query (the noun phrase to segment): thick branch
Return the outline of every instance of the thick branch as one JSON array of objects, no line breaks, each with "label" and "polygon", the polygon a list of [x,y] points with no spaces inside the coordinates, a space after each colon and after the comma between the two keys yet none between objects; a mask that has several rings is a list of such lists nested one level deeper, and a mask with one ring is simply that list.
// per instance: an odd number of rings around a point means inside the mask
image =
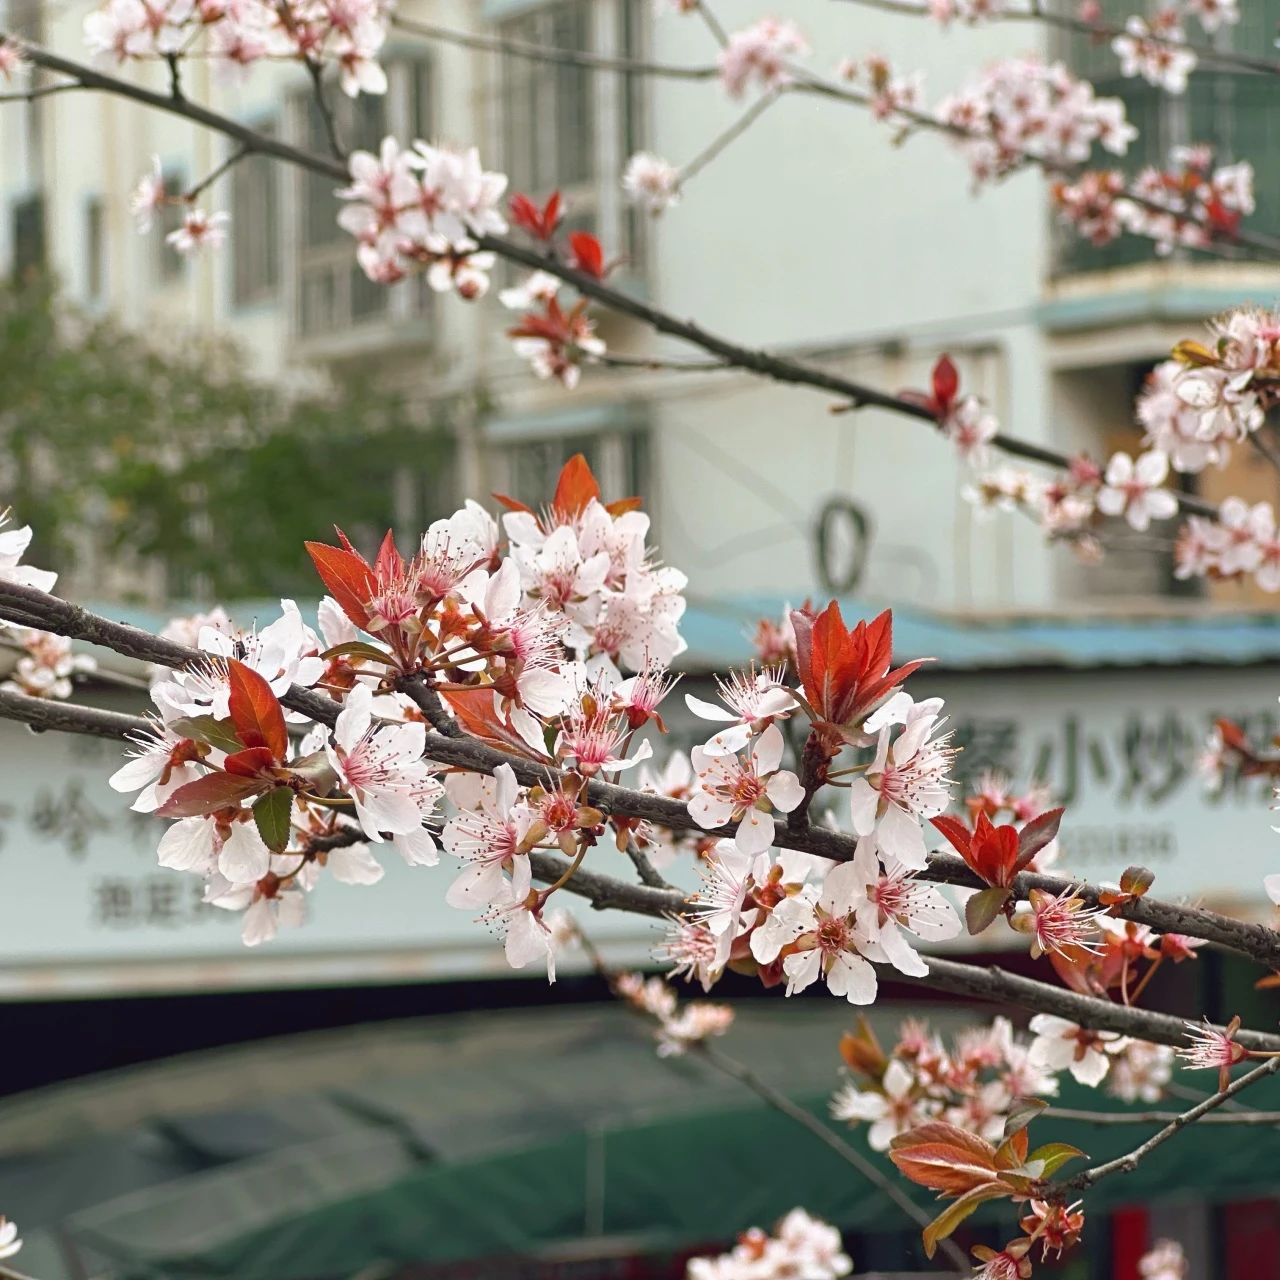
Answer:
[{"label": "thick branch", "polygon": [[[113,622],[37,589],[9,582],[0,582],[0,618],[19,612],[47,631],[105,646],[127,656],[178,668],[207,659],[207,655],[126,624]],[[1221,914],[1144,897],[1118,908],[1116,914],[1163,932],[1176,932],[1213,942],[1251,956],[1269,966],[1280,967],[1280,935],[1265,926],[1243,922]],[[426,753],[432,760],[487,774],[507,763],[523,785],[555,785],[564,775],[553,765],[512,756],[471,737],[428,733]],[[701,831],[682,802],[594,780],[587,789],[590,802],[607,814],[638,818],[679,831]],[[779,825],[774,839],[778,845],[838,861],[849,861],[856,852],[856,838],[815,826],[793,831]],[[1015,880],[1014,891],[1022,899],[1032,887],[1056,894],[1069,890],[1093,904],[1102,892],[1099,887],[1056,877],[1024,873]],[[935,852],[922,875],[924,879],[971,888],[984,887],[958,856]],[[322,694],[294,686],[282,700],[288,707],[324,724],[333,725],[340,706]],[[429,702],[435,692],[416,677],[401,682],[405,690]],[[733,835],[732,829],[726,828],[712,834]]]},{"label": "thick branch", "polygon": [[[914,979],[887,969],[886,979],[1056,1014],[1084,1026],[1177,1046],[1185,1044],[1184,1023],[1176,1017],[1118,1005],[993,968],[984,968],[931,956],[929,976]],[[586,900],[597,910],[617,910],[658,918],[676,915],[689,905],[682,890],[621,881],[581,866],[563,887]],[[11,694],[0,694],[0,716],[44,727],[99,736],[122,737],[148,728],[145,720],[67,703],[53,703]],[[494,760],[509,762],[530,781],[546,781],[546,771],[506,756],[472,740],[428,735],[426,754],[432,759],[485,772],[491,772]],[[543,883],[556,883],[570,866],[564,858],[550,852],[531,853],[532,874]],[[1280,1036],[1241,1030],[1235,1037],[1244,1047],[1266,1051],[1280,1050]],[[330,838],[330,848],[360,841],[361,833],[353,827]],[[608,788],[641,801],[657,799],[612,787]]]},{"label": "thick branch", "polygon": [[1086,1190],[1114,1172],[1133,1172],[1142,1159],[1187,1126],[1214,1110],[1243,1090],[1280,1069],[1280,1057],[1275,1057],[1235,1080],[1224,1089],[1214,1094],[1175,1119],[1149,1139],[1127,1154],[1084,1171],[1062,1184],[1063,1191]]},{"label": "thick branch", "polygon": [[80,705],[33,697],[18,693],[0,690],[0,718],[24,723],[37,733],[51,730],[116,739],[144,732],[148,729],[147,721],[139,717]]}]

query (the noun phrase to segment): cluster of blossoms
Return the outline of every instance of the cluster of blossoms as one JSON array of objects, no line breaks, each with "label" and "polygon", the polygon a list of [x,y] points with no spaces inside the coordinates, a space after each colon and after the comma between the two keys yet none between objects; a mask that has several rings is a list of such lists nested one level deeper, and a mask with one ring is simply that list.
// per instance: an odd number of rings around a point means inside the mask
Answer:
[{"label": "cluster of blossoms", "polygon": [[[534,271],[522,282],[498,295],[504,307],[523,313],[518,323],[507,331],[517,355],[527,360],[539,379],[554,379],[570,390],[577,386],[583,363],[604,357],[607,348],[597,334],[584,297],[566,307],[560,302],[561,280],[548,272]],[[610,272],[600,240],[586,232],[570,232],[563,247],[556,244],[566,212],[558,191],[553,193],[542,206],[521,193],[514,194],[509,205],[512,221],[525,232],[548,254],[562,254],[570,266],[592,279],[603,280]]]},{"label": "cluster of blossoms", "polygon": [[218,249],[225,243],[230,215],[222,211],[211,213],[195,205],[186,194],[169,191],[165,181],[159,155],[153,157],[152,169],[142,176],[130,196],[130,208],[139,234],[145,235],[151,233],[158,211],[168,206],[182,208],[182,223],[165,236],[166,243],[183,256],[190,257],[206,250]]},{"label": "cluster of blossoms", "polygon": [[870,55],[861,60],[847,58],[841,61],[837,70],[840,78],[854,88],[862,91],[873,117],[878,120],[904,126],[909,125],[921,106],[924,82],[923,73],[918,71],[907,74],[898,74],[887,59],[880,55]]},{"label": "cluster of blossoms", "polygon": [[748,28],[732,33],[719,56],[718,65],[723,86],[732,97],[739,98],[753,85],[761,91],[775,90],[791,82],[793,78],[789,60],[809,54],[809,46],[799,29],[790,21],[765,17]]},{"label": "cluster of blossoms", "polygon": [[772,1234],[755,1227],[742,1234],[732,1250],[720,1256],[692,1258],[687,1265],[686,1280],[791,1280],[797,1276],[808,1280],[835,1280],[852,1272],[852,1260],[844,1253],[839,1230],[796,1207],[775,1226]]},{"label": "cluster of blossoms", "polygon": [[1204,248],[1219,240],[1231,241],[1237,234],[1243,217],[1255,212],[1254,171],[1248,161],[1214,167],[1212,149],[1204,146],[1174,147],[1167,168],[1146,167],[1133,178],[1116,169],[1088,170],[1073,179],[1054,184],[1053,198],[1063,220],[1094,245],[1106,245],[1125,231],[1154,240],[1157,254],[1168,255],[1175,247]]},{"label": "cluster of blossoms", "polygon": [[1091,83],[1077,78],[1061,63],[1047,64],[1034,57],[1007,59],[992,65],[975,83],[936,105],[935,118],[953,136],[969,166],[976,186],[999,179],[1031,162],[1051,170],[1086,163],[1095,144],[1116,155],[1124,155],[1138,132],[1127,120],[1122,100],[1096,97]]},{"label": "cluster of blossoms", "polygon": [[[383,873],[369,846],[389,842],[411,866],[435,865],[442,846],[462,864],[445,900],[500,926],[514,967],[541,958],[552,975],[559,929],[544,908],[552,890],[534,891],[531,854],[546,849],[580,859],[606,830],[605,816],[586,802],[585,783],[636,765],[652,752],[648,741],[633,743],[671,687],[665,665],[682,649],[683,575],[654,563],[645,544],[649,520],[631,501],[605,506],[583,458],[568,463],[550,505],[540,513],[507,498],[505,550],[498,523],[474,502],[428,528],[414,557],[405,561],[388,536],[372,564],[349,546],[308,545],[329,596],[318,607],[318,636],[289,600],[280,619],[256,633],[239,633],[221,611],[167,630],[209,656],[192,667],[159,675],[151,691],[157,714],[131,760],[111,780],[118,790],[139,792],[134,808],[176,820],[160,842],[161,865],[203,876],[212,905],[245,911],[244,940],[255,944],[302,919],[304,898],[327,869],[342,883],[373,884]],[[427,727],[408,683],[429,678],[445,697],[436,717],[520,757],[561,767],[541,785],[521,787],[509,763],[489,775],[455,770],[442,782],[424,756]],[[332,734],[319,724],[299,740],[288,725],[302,716],[280,704],[291,685],[316,690],[332,701]],[[615,830],[618,847],[649,835],[623,819]]]},{"label": "cluster of blossoms", "polygon": [[921,1021],[907,1020],[900,1026],[899,1039],[886,1055],[866,1023],[841,1039],[840,1052],[854,1078],[842,1086],[831,1099],[831,1115],[851,1125],[868,1124],[867,1141],[875,1151],[888,1151],[893,1139],[929,1120],[940,1119],[991,1141],[1000,1138],[1010,1113],[1020,1099],[1057,1096],[1058,1082],[1027,1045],[1016,1038],[1008,1019],[998,1018],[990,1028],[963,1031],[949,1047]]},{"label": "cluster of blossoms", "polygon": [[0,689],[33,697],[63,699],[70,698],[73,687],[73,677],[94,671],[97,665],[91,656],[73,653],[71,642],[63,637],[34,629],[22,628],[10,629],[0,626],[0,646],[14,650],[19,654],[13,669],[0,685]]},{"label": "cluster of blossoms", "polygon": [[351,96],[386,93],[387,77],[378,60],[386,35],[390,5],[383,0],[345,0],[340,4],[317,0],[286,0],[285,4],[262,0],[238,0],[233,5],[210,0],[107,0],[84,20],[84,39],[97,60],[112,66],[139,60],[175,60],[199,56],[242,72],[259,62],[299,62],[316,69],[337,67],[343,92]]},{"label": "cluster of blossoms", "polygon": [[[73,676],[94,671],[95,661],[87,655],[73,653],[70,642],[63,637],[32,628],[0,625],[0,647],[16,653],[16,661],[0,686],[0,690],[41,698],[65,699],[71,696]],[[57,574],[21,563],[33,536],[30,526],[8,527],[8,511],[0,511],[0,580],[51,592],[57,580]]]},{"label": "cluster of blossoms", "polygon": [[480,252],[476,237],[504,233],[508,226],[498,206],[508,184],[505,175],[484,171],[476,148],[460,151],[416,141],[410,150],[403,150],[394,138],[386,137],[377,154],[356,150],[349,159],[351,184],[337,193],[345,203],[338,216],[339,225],[357,239],[357,262],[370,279],[383,285],[398,282],[414,271],[425,271],[429,285],[438,292],[456,291],[462,298],[475,299],[487,292],[493,254]]},{"label": "cluster of blossoms", "polygon": [[[949,797],[950,735],[939,732],[941,700],[914,701],[900,686],[920,663],[891,670],[891,620],[888,614],[848,629],[834,603],[820,615],[799,609],[790,615],[799,688],[786,687],[786,666],[751,668],[719,683],[723,706],[685,695],[691,712],[720,726],[714,736],[691,752],[694,775],[688,813],[708,832],[734,827],[734,837],[717,842],[702,864],[703,884],[689,913],[674,921],[664,952],[674,974],[710,987],[727,967],[756,974],[767,986],[785,981],[790,995],[822,979],[832,993],[862,1005],[873,1002],[878,987],[873,963],[887,963],[910,975],[928,973],[912,940],[943,940],[960,932],[959,916],[939,890],[916,876],[928,863],[923,821],[943,812]],[[828,781],[850,775],[849,822],[859,838],[854,858],[840,863],[790,851],[772,857],[776,813],[792,813]],[[803,711],[811,725],[800,758],[804,779],[781,766],[784,746],[781,724]],[[832,767],[845,747],[870,748],[870,759],[838,771]]]},{"label": "cluster of blossoms", "polygon": [[732,1025],[735,1016],[731,1007],[706,1001],[696,1001],[680,1004],[672,988],[661,978],[644,976],[637,973],[624,973],[613,979],[611,985],[615,994],[632,1008],[656,1020],[657,1053],[661,1057],[682,1056],[695,1046],[709,1039],[723,1036]]}]

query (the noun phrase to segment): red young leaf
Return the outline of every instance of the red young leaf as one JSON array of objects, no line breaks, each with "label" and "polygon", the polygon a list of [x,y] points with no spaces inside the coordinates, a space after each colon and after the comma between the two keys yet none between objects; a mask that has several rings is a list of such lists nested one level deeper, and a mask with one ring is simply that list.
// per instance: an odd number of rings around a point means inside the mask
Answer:
[{"label": "red young leaf", "polygon": [[583,454],[578,452],[566,462],[560,473],[551,505],[554,510],[567,516],[576,516],[582,513],[593,499],[598,501],[600,497],[599,485]]},{"label": "red young leaf", "polygon": [[574,258],[574,265],[585,274],[597,279],[603,279],[605,275],[605,265],[603,251],[600,241],[592,234],[579,231],[571,234],[569,239]]},{"label": "red young leaf", "polygon": [[1019,854],[1019,835],[1017,829],[1011,825],[994,826],[984,811],[978,815],[971,841],[970,856],[966,859],[974,871],[991,886],[1010,887],[1016,873]]},{"label": "red young leaf", "polygon": [[948,815],[941,815],[930,819],[932,824],[965,859],[969,860],[971,849],[971,834],[967,826],[961,821]]},{"label": "red young leaf", "polygon": [[536,514],[532,507],[516,499],[500,493],[495,492],[491,495],[495,500],[511,511],[522,512],[530,514]]},{"label": "red young leaf", "polygon": [[211,773],[179,787],[156,811],[158,817],[177,818],[208,815],[220,809],[236,805],[241,801],[262,791],[269,784],[265,781],[246,778],[224,773]]},{"label": "red young leaf", "polygon": [[376,576],[384,582],[400,577],[404,570],[404,561],[396,546],[393,531],[388,529],[380,546],[374,565]]},{"label": "red young leaf", "polygon": [[305,546],[326,588],[354,624],[365,629],[371,619],[366,605],[377,591],[376,579],[372,569],[358,553],[316,542],[305,542]]},{"label": "red young leaf", "polygon": [[959,376],[957,368],[948,355],[944,354],[936,361],[932,374],[932,387],[935,413],[941,418],[945,418],[950,411],[959,387]]},{"label": "red young leaf", "polygon": [[247,748],[266,747],[275,763],[283,762],[288,750],[288,736],[280,703],[266,681],[258,672],[238,661],[228,661],[230,690],[229,711],[238,736]]},{"label": "red young leaf", "polygon": [[494,689],[488,685],[460,689],[441,689],[441,695],[454,712],[459,725],[469,734],[495,746],[522,757],[541,760],[545,758],[521,738],[505,717],[499,715],[494,703]]},{"label": "red young leaf", "polygon": [[257,777],[262,770],[270,768],[276,762],[271,751],[265,745],[246,749],[227,756],[223,763],[223,767],[228,773],[246,777]]},{"label": "red young leaf", "polygon": [[1218,718],[1214,723],[1224,746],[1246,755],[1251,755],[1252,751],[1247,738],[1242,728],[1234,722],[1224,718]]},{"label": "red young leaf", "polygon": [[1019,832],[1018,845],[1017,869],[1021,870],[1026,865],[1057,836],[1064,808],[1058,807],[1041,814],[1027,823]]},{"label": "red young leaf", "polygon": [[938,1120],[917,1127],[894,1138],[891,1143],[890,1158],[903,1174],[912,1181],[946,1195],[959,1196],[985,1185],[999,1180],[994,1147],[979,1137],[955,1126]]},{"label": "red young leaf", "polygon": [[559,224],[562,214],[560,193],[556,190],[548,199],[542,209],[526,195],[519,193],[513,194],[508,205],[514,223],[538,239],[546,241],[552,238]]}]

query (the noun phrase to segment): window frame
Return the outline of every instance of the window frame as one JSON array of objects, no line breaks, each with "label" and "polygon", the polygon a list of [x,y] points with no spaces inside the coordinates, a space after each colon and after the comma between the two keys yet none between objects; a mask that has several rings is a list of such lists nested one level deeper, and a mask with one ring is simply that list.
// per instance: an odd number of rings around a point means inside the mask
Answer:
[{"label": "window frame", "polygon": [[[282,289],[287,302],[290,342],[307,349],[327,349],[356,336],[362,342],[383,342],[391,332],[419,343],[433,331],[434,297],[422,275],[414,275],[391,287],[368,281],[355,260],[355,240],[336,223],[340,205],[332,193],[334,184],[298,169],[288,182],[282,225],[297,234],[290,237],[293,247],[282,258]],[[369,99],[380,103],[384,112],[380,133],[407,140],[429,135],[435,118],[438,92],[438,63],[416,46],[402,50],[392,46],[382,59],[388,78],[387,93]],[[307,147],[310,141],[308,113],[313,110],[314,92],[310,87],[290,93],[285,104],[286,135],[297,145]],[[356,116],[366,95],[350,100],[330,85],[328,101],[345,144],[352,145]],[[326,272],[333,287],[333,308],[329,319],[318,321],[307,313],[306,291],[311,280],[324,279]],[[331,238],[311,242],[306,232],[309,208],[334,227]],[[414,120],[414,108],[425,106],[427,120]],[[377,147],[377,140],[358,139],[353,145]],[[378,305],[362,311],[362,303],[377,299]]]}]

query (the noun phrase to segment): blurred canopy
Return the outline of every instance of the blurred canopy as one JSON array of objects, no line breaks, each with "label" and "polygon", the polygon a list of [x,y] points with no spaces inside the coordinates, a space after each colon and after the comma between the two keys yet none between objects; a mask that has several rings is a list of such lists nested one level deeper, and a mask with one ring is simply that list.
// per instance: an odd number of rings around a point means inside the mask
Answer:
[{"label": "blurred canopy", "polygon": [[398,398],[352,380],[288,391],[247,376],[245,354],[234,345],[186,332],[132,334],[110,319],[82,315],[62,303],[51,285],[37,279],[0,286],[0,492],[18,520],[36,528],[39,563],[64,570],[75,567],[89,538],[101,553],[159,561],[167,571],[167,593],[175,597],[236,598],[287,594],[316,584],[301,544],[305,538],[331,538],[334,522],[369,540],[397,522],[424,528],[449,489],[450,437],[442,416],[425,423]]}]

